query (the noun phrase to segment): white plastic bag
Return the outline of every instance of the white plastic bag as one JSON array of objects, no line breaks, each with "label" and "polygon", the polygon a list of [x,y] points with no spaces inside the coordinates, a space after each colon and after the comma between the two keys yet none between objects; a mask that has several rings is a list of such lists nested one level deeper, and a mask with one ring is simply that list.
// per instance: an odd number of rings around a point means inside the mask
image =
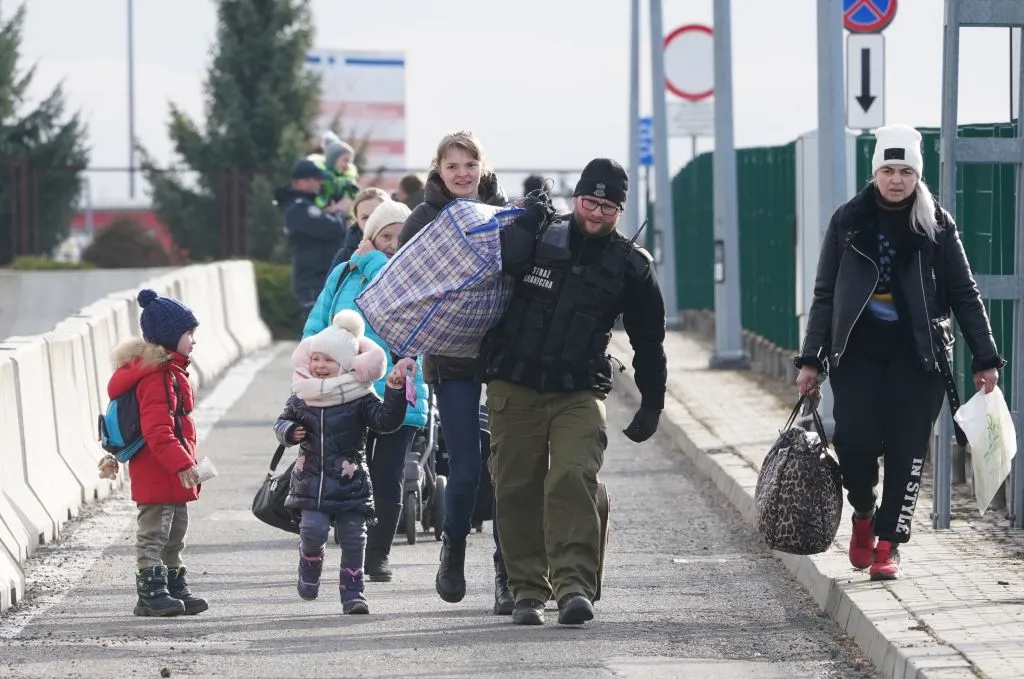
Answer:
[{"label": "white plastic bag", "polygon": [[966,403],[959,408],[954,417],[966,436],[970,446],[975,493],[978,510],[983,516],[1000,486],[1010,474],[1012,460],[1017,451],[1017,438],[1014,425],[1002,391],[997,386],[987,395],[982,388]]}]

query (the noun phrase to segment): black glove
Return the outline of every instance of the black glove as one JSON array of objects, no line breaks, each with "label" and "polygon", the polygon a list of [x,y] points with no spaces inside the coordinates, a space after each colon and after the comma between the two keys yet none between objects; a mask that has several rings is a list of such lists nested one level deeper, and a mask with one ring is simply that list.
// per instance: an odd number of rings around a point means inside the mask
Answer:
[{"label": "black glove", "polygon": [[533,233],[539,232],[550,220],[554,216],[555,211],[549,197],[545,194],[531,195],[523,199],[523,207],[526,211],[516,219],[516,223],[526,228]]},{"label": "black glove", "polygon": [[657,430],[659,423],[661,411],[641,407],[636,413],[631,423],[623,432],[631,440],[638,443],[643,442],[650,438]]}]

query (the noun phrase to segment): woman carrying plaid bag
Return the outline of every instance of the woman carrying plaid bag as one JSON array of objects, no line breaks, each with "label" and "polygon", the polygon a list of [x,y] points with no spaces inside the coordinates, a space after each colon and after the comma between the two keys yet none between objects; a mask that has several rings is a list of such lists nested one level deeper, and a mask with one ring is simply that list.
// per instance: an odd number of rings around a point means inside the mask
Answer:
[{"label": "woman carrying plaid bag", "polygon": [[[450,473],[445,495],[445,515],[440,563],[435,582],[437,593],[445,602],[456,603],[464,598],[466,590],[464,571],[466,540],[470,531],[482,466],[479,409],[483,387],[476,377],[476,358],[426,355],[423,362],[423,378],[434,386],[444,437],[448,447]],[[509,202],[494,173],[488,168],[480,142],[470,131],[458,131],[444,137],[438,145],[424,191],[424,202],[417,206],[406,220],[399,239],[402,246],[434,219],[454,199],[474,199],[490,205],[502,206]],[[494,613],[510,615],[514,604],[507,587],[507,578],[495,529],[494,536],[496,548],[494,556],[496,585]]]}]

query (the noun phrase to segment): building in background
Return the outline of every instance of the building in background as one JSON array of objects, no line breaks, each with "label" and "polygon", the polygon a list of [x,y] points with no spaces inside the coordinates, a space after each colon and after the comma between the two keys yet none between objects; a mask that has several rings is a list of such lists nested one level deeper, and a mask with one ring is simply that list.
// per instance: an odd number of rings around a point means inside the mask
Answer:
[{"label": "building in background", "polygon": [[[366,140],[362,163],[359,168],[362,186],[375,185],[390,191],[395,189],[406,165],[405,88],[405,60],[403,52],[391,52],[315,49],[306,56],[307,66],[320,75],[322,90],[321,116],[318,122],[320,131],[327,130],[336,118],[341,118],[340,136],[359,151]],[[381,174],[383,167],[395,170]]]}]

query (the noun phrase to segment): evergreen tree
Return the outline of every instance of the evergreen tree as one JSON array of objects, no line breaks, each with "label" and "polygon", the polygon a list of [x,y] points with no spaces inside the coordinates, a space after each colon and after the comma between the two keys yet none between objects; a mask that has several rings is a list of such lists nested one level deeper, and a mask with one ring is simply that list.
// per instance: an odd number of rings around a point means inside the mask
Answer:
[{"label": "evergreen tree", "polygon": [[308,152],[306,147],[319,109],[320,88],[315,76],[303,66],[314,35],[309,0],[218,0],[217,40],[204,89],[206,93],[205,123],[201,125],[171,104],[169,131],[176,153],[190,172],[183,173],[159,170],[143,150],[143,168],[152,190],[155,208],[177,242],[193,260],[209,260],[228,254],[221,250],[221,230],[235,215],[244,214],[248,255],[258,259],[276,259],[284,255],[283,230],[279,213],[272,206],[272,187],[287,181],[292,163]]},{"label": "evergreen tree", "polygon": [[[81,173],[88,160],[86,130],[77,113],[67,116],[62,86],[58,86],[33,109],[26,110],[26,99],[34,74],[34,67],[22,72],[18,69],[26,9],[22,4],[9,21],[0,20],[0,174],[0,264],[9,264],[16,254],[12,247],[12,235],[17,237],[20,249],[25,246],[21,237],[22,216],[27,218],[30,231],[28,249],[35,255],[49,254],[67,235],[81,189]],[[12,221],[12,207],[18,218]]]}]

